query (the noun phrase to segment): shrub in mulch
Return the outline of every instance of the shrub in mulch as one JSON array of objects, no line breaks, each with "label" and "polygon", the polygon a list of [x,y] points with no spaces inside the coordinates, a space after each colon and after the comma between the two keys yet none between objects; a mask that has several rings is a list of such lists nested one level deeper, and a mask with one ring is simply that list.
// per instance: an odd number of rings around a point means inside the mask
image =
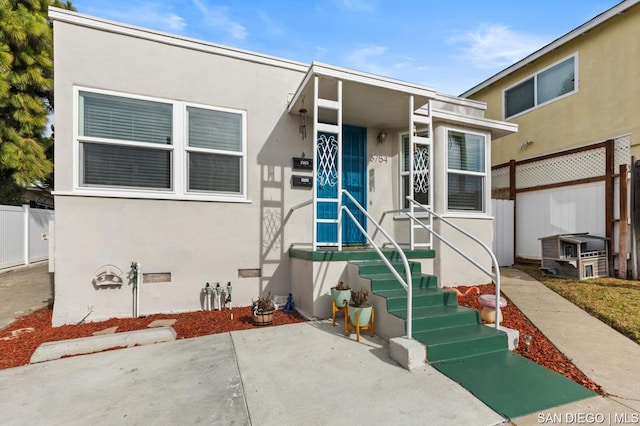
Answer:
[{"label": "shrub in mulch", "polygon": [[[591,390],[600,394],[605,394],[600,387],[580,370],[543,334],[539,331],[517,307],[501,292],[501,296],[507,300],[507,306],[502,309],[503,321],[501,325],[519,331],[519,345],[515,352],[549,369],[558,373]],[[481,310],[477,294],[471,292],[458,300],[459,305]],[[480,289],[480,294],[495,294],[495,286],[491,284],[474,286]],[[528,352],[523,338],[527,334],[533,336]],[[464,294],[471,287],[459,286],[456,288]]]}]

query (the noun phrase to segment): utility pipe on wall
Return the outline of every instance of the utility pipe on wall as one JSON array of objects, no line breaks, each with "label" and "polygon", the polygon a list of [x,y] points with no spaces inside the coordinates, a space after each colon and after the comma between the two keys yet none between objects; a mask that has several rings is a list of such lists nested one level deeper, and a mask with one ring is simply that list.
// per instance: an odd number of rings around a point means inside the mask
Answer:
[{"label": "utility pipe on wall", "polygon": [[205,287],[203,288],[203,292],[205,295],[205,310],[211,311],[212,309],[211,300],[212,288],[208,282],[207,282]]},{"label": "utility pipe on wall", "polygon": [[140,291],[140,285],[142,284],[142,280],[141,267],[140,263],[134,261],[130,264],[134,271],[133,288],[134,296],[133,317],[135,318],[139,317]]},{"label": "utility pipe on wall", "polygon": [[216,293],[216,309],[220,311],[221,309],[222,311],[221,298],[222,289],[219,283],[216,283],[215,291]]}]

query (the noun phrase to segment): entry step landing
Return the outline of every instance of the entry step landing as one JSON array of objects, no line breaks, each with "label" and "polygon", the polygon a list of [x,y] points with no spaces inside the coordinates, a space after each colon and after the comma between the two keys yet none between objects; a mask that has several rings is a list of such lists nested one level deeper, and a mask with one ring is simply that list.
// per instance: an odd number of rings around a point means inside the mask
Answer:
[{"label": "entry step landing", "polygon": [[[344,247],[341,251],[334,247],[328,248],[319,248],[314,252],[311,247],[291,247],[289,250],[289,256],[295,258],[314,261],[378,261],[381,259],[375,249],[367,247]],[[435,251],[427,249],[419,249],[417,250],[403,250],[408,259],[430,259],[435,257]],[[394,249],[381,249],[386,258],[393,260],[399,259],[399,255]]]}]

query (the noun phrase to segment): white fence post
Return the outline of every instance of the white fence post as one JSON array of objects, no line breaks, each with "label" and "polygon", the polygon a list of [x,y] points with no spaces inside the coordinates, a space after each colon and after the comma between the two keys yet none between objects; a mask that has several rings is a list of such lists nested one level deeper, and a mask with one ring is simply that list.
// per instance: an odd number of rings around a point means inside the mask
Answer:
[{"label": "white fence post", "polygon": [[30,214],[30,210],[29,205],[22,205],[23,210],[24,214],[24,225],[23,229],[24,245],[24,250],[23,265],[29,265],[29,232]]},{"label": "white fence post", "polygon": [[510,266],[514,264],[514,223],[515,213],[513,200],[506,200],[492,199],[492,210],[494,218],[493,243],[492,249],[498,260],[499,266]]}]

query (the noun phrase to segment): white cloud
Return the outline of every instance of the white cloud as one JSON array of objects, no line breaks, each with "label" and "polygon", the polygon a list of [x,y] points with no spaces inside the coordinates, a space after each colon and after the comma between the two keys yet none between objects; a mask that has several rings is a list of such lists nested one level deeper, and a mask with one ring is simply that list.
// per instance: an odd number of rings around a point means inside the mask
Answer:
[{"label": "white cloud", "polygon": [[247,29],[241,24],[233,20],[229,15],[229,9],[221,6],[207,7],[205,4],[198,0],[192,0],[194,4],[203,15],[203,19],[209,25],[220,31],[225,33],[233,39],[242,40],[246,39],[248,35]]},{"label": "white cloud", "polygon": [[274,19],[265,12],[259,11],[258,13],[258,17],[262,24],[262,28],[265,33],[271,36],[279,37],[285,34],[285,24]]},{"label": "white cloud", "polygon": [[491,69],[502,68],[510,65],[545,45],[547,41],[541,36],[516,32],[504,25],[482,25],[477,29],[457,33],[447,41],[452,44],[460,44],[466,57],[475,66],[482,69]]},{"label": "white cloud", "polygon": [[347,9],[355,11],[371,11],[375,9],[375,2],[368,0],[341,0],[342,5]]},{"label": "white cloud", "polygon": [[368,46],[357,49],[346,56],[346,60],[350,67],[363,71],[380,75],[385,75],[389,76],[387,70],[393,67],[385,58],[385,53],[387,52],[388,48],[384,46]]},{"label": "white cloud", "polygon": [[128,22],[136,25],[153,28],[169,32],[181,32],[187,25],[184,18],[167,10],[163,5],[152,2],[144,2],[131,5],[125,9],[92,11],[92,13],[112,19],[124,22]]}]

